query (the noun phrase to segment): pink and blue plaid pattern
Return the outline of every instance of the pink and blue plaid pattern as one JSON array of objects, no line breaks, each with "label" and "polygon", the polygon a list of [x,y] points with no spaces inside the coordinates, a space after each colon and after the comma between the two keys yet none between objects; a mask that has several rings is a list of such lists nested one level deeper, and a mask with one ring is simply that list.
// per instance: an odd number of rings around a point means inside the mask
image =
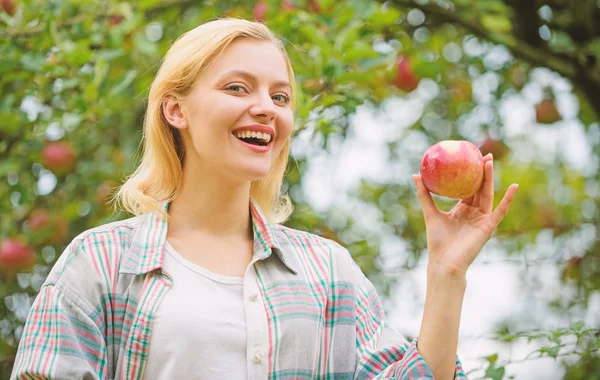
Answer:
[{"label": "pink and blue plaid pattern", "polygon": [[[260,320],[248,319],[248,330],[266,326],[263,338],[268,349],[261,365],[266,366],[262,373],[269,379],[433,379],[431,372],[416,348],[416,340],[409,342],[388,326],[380,300],[373,286],[353,260],[347,250],[335,242],[312,234],[269,223],[255,201],[250,199],[250,208],[254,229],[254,264],[252,273],[264,305]],[[73,240],[56,263],[33,304],[21,338],[11,379],[136,379],[151,378],[151,374],[144,374],[152,330],[152,320],[159,304],[172,283],[170,276],[163,271],[163,254],[167,224],[155,214],[150,213],[133,218],[105,225],[86,231]],[[457,357],[455,379],[467,379]]]}]

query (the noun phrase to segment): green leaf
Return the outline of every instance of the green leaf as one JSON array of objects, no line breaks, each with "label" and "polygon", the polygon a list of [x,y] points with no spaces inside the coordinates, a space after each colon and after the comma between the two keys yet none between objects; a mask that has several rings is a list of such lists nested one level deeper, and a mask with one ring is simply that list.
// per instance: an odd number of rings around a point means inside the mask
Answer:
[{"label": "green leaf", "polygon": [[0,163],[0,176],[5,177],[10,173],[18,173],[19,171],[20,165],[20,161],[15,159],[10,159],[8,160],[1,160]]},{"label": "green leaf", "polygon": [[504,378],[505,372],[505,368],[503,367],[489,367],[486,371],[485,376],[486,374],[486,378],[490,378],[493,380],[501,380]]},{"label": "green leaf", "polygon": [[312,43],[318,46],[328,49],[330,48],[326,40],[324,33],[314,25],[303,24],[300,28],[300,31],[304,37],[308,39]]},{"label": "green leaf", "polygon": [[363,26],[363,22],[355,21],[347,27],[338,33],[335,39],[335,49],[342,52],[347,49],[351,48],[354,43],[360,35],[360,30]]},{"label": "green leaf", "polygon": [[494,364],[497,360],[498,358],[498,354],[493,354],[493,355],[486,357],[486,358],[490,364]]},{"label": "green leaf", "polygon": [[371,15],[368,19],[368,23],[372,26],[377,28],[394,24],[403,14],[397,9],[392,7],[388,7],[385,11],[379,10]]},{"label": "green leaf", "polygon": [[481,16],[481,23],[487,28],[493,31],[503,33],[507,33],[512,31],[512,26],[509,19],[504,16],[485,14]]},{"label": "green leaf", "polygon": [[441,62],[437,60],[432,62],[429,62],[421,60],[415,60],[412,65],[414,72],[421,77],[431,78],[435,78],[442,73],[443,66]]},{"label": "green leaf", "polygon": [[579,331],[582,330],[585,325],[586,324],[582,321],[575,321],[577,322],[573,322],[570,326],[571,329],[575,331]]},{"label": "green leaf", "polygon": [[110,66],[105,60],[101,59],[96,62],[94,72],[94,82],[97,87],[101,87],[100,86],[106,77],[106,76],[109,72]]},{"label": "green leaf", "polygon": [[542,348],[541,351],[542,353],[546,353],[551,357],[556,358],[561,348],[561,346],[552,346],[554,347],[546,348]]},{"label": "green leaf", "polygon": [[125,75],[119,84],[112,89],[109,94],[110,96],[114,96],[118,94],[124,90],[131,85],[131,84],[137,76],[137,70],[129,70]]},{"label": "green leaf", "polygon": [[96,57],[97,59],[101,59],[106,61],[110,61],[117,58],[124,56],[126,53],[123,49],[119,48],[119,49],[106,50],[102,50],[96,53]]}]

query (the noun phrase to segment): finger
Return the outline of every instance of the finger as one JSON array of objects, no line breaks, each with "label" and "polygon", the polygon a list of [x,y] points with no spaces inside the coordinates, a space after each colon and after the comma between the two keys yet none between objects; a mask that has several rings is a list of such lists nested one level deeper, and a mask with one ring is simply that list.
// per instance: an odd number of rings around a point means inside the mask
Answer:
[{"label": "finger", "polygon": [[439,211],[435,205],[430,193],[423,184],[421,176],[417,174],[413,174],[412,178],[416,186],[417,195],[422,209],[425,220],[427,222],[435,218]]},{"label": "finger", "polygon": [[480,201],[478,206],[483,213],[490,213],[493,207],[494,193],[493,163],[493,161],[488,161],[484,163],[484,177],[482,187],[479,191],[480,193]]},{"label": "finger", "polygon": [[518,184],[512,184],[507,190],[503,198],[491,215],[492,221],[496,227],[500,223],[508,211],[511,203],[514,197],[519,186]]},{"label": "finger", "polygon": [[476,193],[473,197],[472,207],[477,207],[477,209],[480,205],[481,191],[481,189],[476,192]]},{"label": "finger", "polygon": [[[471,205],[478,208],[480,207],[482,189],[480,188],[476,193],[473,198],[473,201]],[[483,157],[484,163],[484,171],[485,169],[485,162],[493,160],[493,155],[492,153],[488,153],[487,155]]]},{"label": "finger", "polygon": [[458,202],[464,204],[472,207],[475,196],[471,196],[471,197],[463,199],[462,199]]}]

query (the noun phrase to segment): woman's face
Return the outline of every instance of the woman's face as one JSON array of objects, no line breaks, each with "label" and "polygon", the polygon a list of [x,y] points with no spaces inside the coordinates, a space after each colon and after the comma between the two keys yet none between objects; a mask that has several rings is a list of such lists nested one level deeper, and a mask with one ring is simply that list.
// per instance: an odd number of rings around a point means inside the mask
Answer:
[{"label": "woman's face", "polygon": [[[293,115],[290,103],[291,93],[290,81],[285,60],[282,54],[273,43],[246,39],[239,39],[232,43],[200,76],[193,88],[180,105],[170,101],[164,105],[165,115],[172,125],[181,130],[186,146],[186,164],[206,175],[214,175],[230,181],[241,181],[248,182],[264,178],[279,155],[284,144],[291,134],[293,123]],[[251,133],[262,128],[263,133],[271,134],[268,144],[264,145],[266,141],[249,141],[262,146],[244,143],[235,135],[239,132]],[[267,137],[262,133],[258,138]]]}]

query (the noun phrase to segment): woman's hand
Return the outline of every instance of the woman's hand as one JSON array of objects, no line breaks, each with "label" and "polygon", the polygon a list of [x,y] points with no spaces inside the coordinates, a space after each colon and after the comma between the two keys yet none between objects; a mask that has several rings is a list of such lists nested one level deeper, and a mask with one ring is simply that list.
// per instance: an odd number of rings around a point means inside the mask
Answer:
[{"label": "woman's hand", "polygon": [[499,224],[506,214],[518,188],[518,184],[512,184],[507,190],[502,200],[496,209],[492,211],[494,195],[493,162],[493,155],[489,154],[484,157],[484,179],[480,188],[474,196],[467,199],[460,200],[450,212],[444,212],[438,209],[434,203],[430,192],[425,188],[420,175],[414,173],[413,178],[416,186],[418,198],[422,208],[425,221],[429,256],[428,272],[441,270],[445,274],[465,275],[468,268],[475,259],[485,244],[491,237]]}]

